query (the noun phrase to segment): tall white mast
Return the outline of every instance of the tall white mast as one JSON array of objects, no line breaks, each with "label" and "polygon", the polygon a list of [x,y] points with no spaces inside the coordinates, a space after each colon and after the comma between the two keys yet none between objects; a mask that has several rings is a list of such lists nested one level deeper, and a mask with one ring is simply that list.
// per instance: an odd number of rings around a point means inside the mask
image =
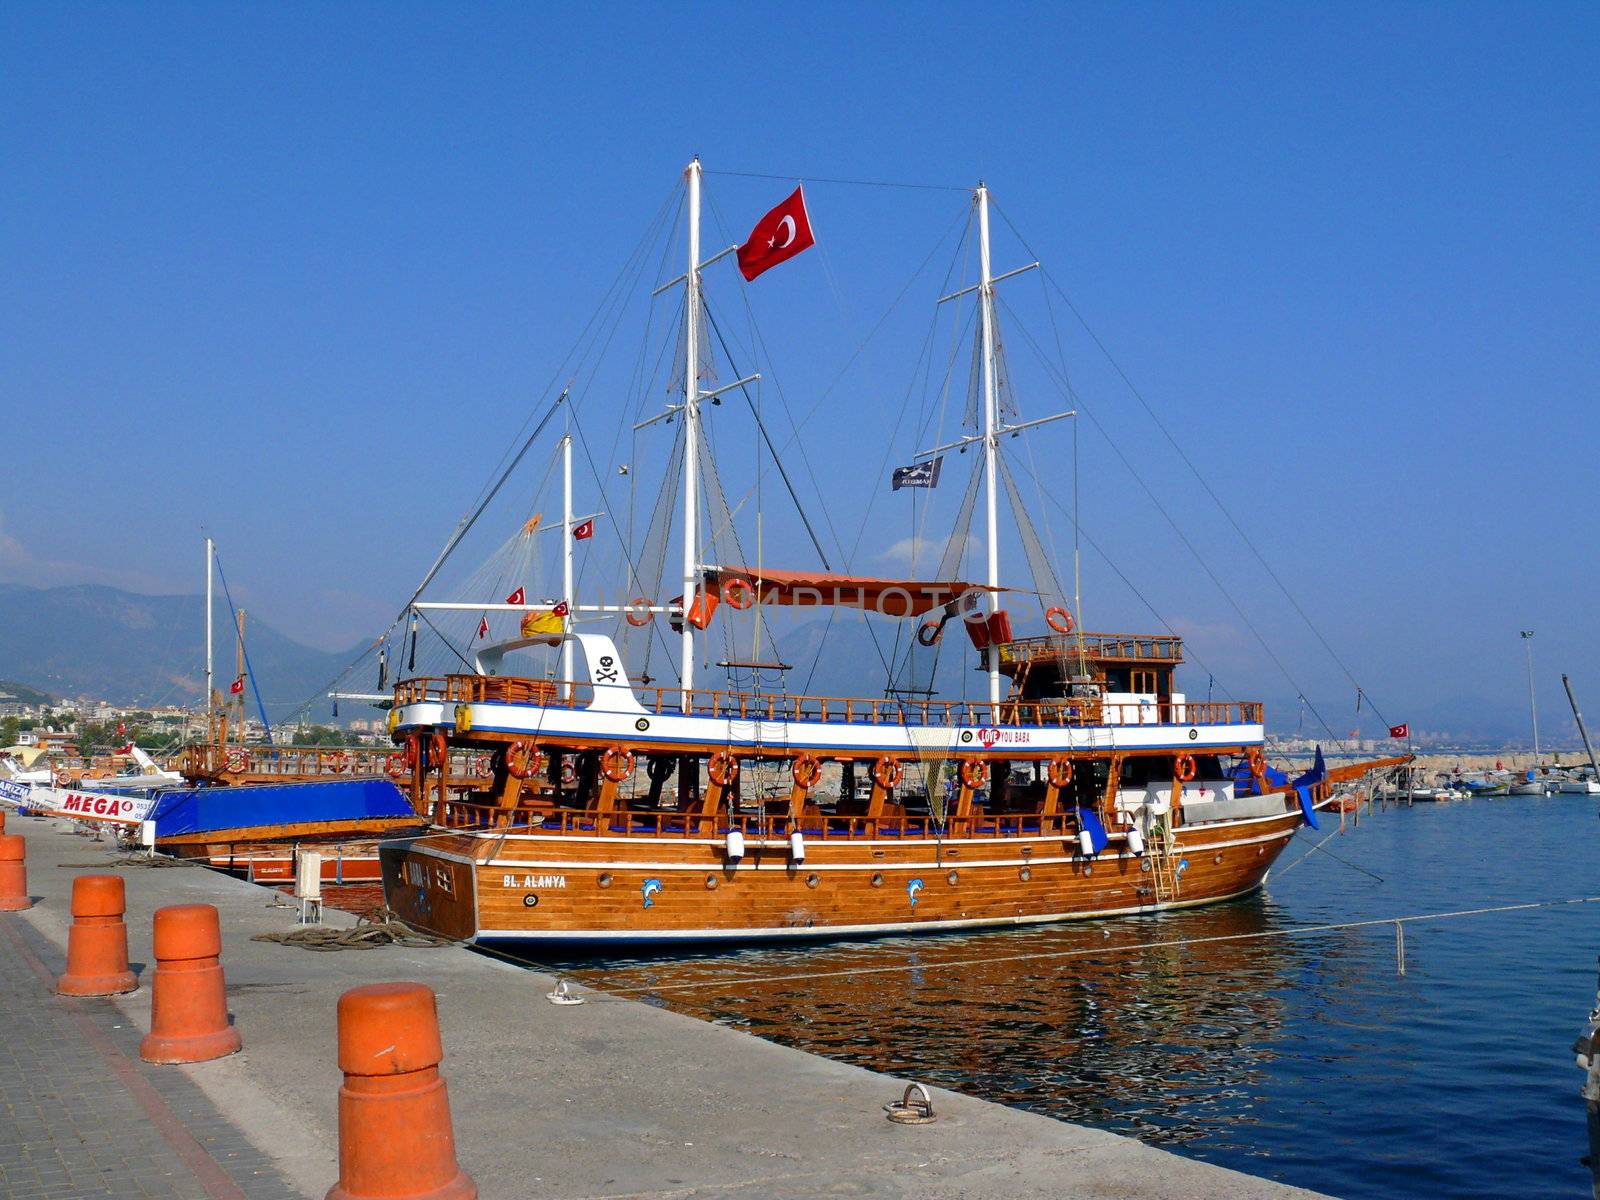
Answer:
[{"label": "tall white mast", "polygon": [[691,709],[690,691],[694,681],[695,642],[693,628],[686,617],[699,581],[698,520],[699,363],[698,356],[700,293],[700,245],[701,167],[697,156],[686,169],[688,192],[688,261],[685,296],[686,331],[685,346],[683,533],[682,560],[684,620],[682,624],[680,670],[683,692],[682,705],[685,712]]},{"label": "tall white mast", "polygon": [[205,613],[205,638],[206,642],[205,671],[206,738],[210,739],[212,730],[214,683],[213,626],[214,541],[209,536],[205,538],[206,560]]},{"label": "tall white mast", "polygon": [[[994,344],[993,283],[990,252],[989,192],[981,181],[976,191],[979,220],[980,274],[979,296],[981,319],[983,401],[983,436],[985,457],[987,584],[993,589],[999,586],[997,461],[998,449],[996,430],[998,423],[995,377]],[[990,704],[998,705],[1000,698],[1000,678],[998,648],[992,644],[985,651]],[[991,599],[999,593],[991,591]]]},{"label": "tall white mast", "polygon": [[[572,479],[572,437],[569,431],[562,439],[563,474],[563,600],[568,606],[568,614],[563,623],[564,628],[570,625],[576,605],[574,594],[574,561]],[[574,678],[573,645],[570,638],[563,638],[561,658],[562,678],[570,686]]]}]

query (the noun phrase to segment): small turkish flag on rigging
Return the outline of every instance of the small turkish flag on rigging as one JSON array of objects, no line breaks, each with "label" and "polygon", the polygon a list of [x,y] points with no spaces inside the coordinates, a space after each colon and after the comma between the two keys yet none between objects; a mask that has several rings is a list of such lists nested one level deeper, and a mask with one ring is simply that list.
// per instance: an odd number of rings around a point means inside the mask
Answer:
[{"label": "small turkish flag on rigging", "polygon": [[523,587],[520,586],[506,597],[505,603],[516,605],[520,605],[525,603],[525,592]]},{"label": "small turkish flag on rigging", "polygon": [[803,187],[797,187],[789,197],[762,217],[756,224],[745,244],[739,247],[737,256],[740,270],[746,280],[751,281],[768,269],[793,257],[813,245],[815,241],[810,225],[803,194]]},{"label": "small turkish flag on rigging", "polygon": [[237,695],[243,693],[245,684],[244,676],[241,675],[232,682],[229,690],[231,694]]},{"label": "small turkish flag on rigging", "polygon": [[552,608],[551,613],[556,616],[561,617],[565,617],[569,615],[570,609],[567,602],[564,600],[559,602]]},{"label": "small turkish flag on rigging", "polygon": [[1401,739],[1409,737],[1409,723],[1402,724],[1391,726],[1389,730],[1389,736],[1393,739]]},{"label": "small turkish flag on rigging", "polygon": [[480,620],[476,636],[481,638],[487,635],[489,631],[489,624],[485,615]]},{"label": "small turkish flag on rigging", "polygon": [[574,527],[572,533],[574,540],[585,540],[593,537],[594,533],[594,523],[592,518]]}]

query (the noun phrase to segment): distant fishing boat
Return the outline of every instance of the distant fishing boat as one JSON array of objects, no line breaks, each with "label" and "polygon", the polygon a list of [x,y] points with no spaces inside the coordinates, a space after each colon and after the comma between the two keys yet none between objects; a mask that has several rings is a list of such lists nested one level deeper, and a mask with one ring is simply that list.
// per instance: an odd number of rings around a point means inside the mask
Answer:
[{"label": "distant fishing boat", "polygon": [[[1058,418],[1020,421],[1008,404],[994,298],[987,187],[973,192],[980,279],[947,299],[975,295],[972,432],[895,471],[894,486],[931,487],[946,451],[978,450],[961,514],[936,574],[869,576],[775,566],[718,538],[732,520],[704,435],[702,404],[751,382],[706,387],[708,339],[701,270],[700,229],[701,165],[687,167],[688,269],[657,291],[683,287],[674,455],[666,476],[681,487],[681,571],[663,570],[663,586],[682,590],[663,604],[649,596],[657,581],[629,568],[629,603],[580,604],[573,587],[572,437],[563,438],[562,590],[556,594],[412,602],[413,648],[417,614],[480,613],[469,671],[400,679],[388,721],[409,766],[412,803],[432,817],[432,833],[381,849],[386,903],[410,924],[468,941],[640,943],[830,938],[1027,924],[1205,905],[1252,892],[1332,785],[1399,758],[1330,769],[1321,760],[1293,781],[1267,764],[1261,703],[1194,700],[1176,688],[1184,643],[1174,635],[1083,632],[1047,562],[1003,460],[1000,441]],[[930,682],[898,684],[879,697],[794,694],[781,684],[785,663],[729,653],[720,666],[751,679],[749,686],[707,689],[695,681],[713,626],[788,606],[862,611],[905,622],[904,653],[936,655],[951,630],[974,647],[986,699],[938,699]],[[1018,636],[999,571],[998,506],[1007,494],[1017,512],[1045,632]],[[739,248],[741,270],[797,243],[808,224],[799,190]],[[984,492],[986,568],[978,581],[960,571],[979,488]],[[677,643],[677,680],[663,685],[643,677],[641,642]],[[492,773],[484,786],[463,786],[447,765],[461,752],[487,757]],[[555,671],[518,673],[506,660],[516,651],[551,654]],[[665,562],[663,541],[630,550],[628,562]],[[492,640],[490,618],[520,617],[516,636]]]}]

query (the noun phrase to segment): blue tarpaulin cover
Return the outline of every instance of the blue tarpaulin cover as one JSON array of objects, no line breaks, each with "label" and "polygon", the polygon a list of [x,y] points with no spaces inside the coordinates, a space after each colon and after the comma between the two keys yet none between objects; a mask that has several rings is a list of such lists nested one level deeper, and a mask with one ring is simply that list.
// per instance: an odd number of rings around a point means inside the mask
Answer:
[{"label": "blue tarpaulin cover", "polygon": [[392,782],[380,779],[349,779],[324,782],[206,787],[160,790],[152,815],[158,838],[274,825],[395,818],[396,822],[417,818],[408,800]]},{"label": "blue tarpaulin cover", "polygon": [[1315,759],[1312,768],[1295,780],[1294,785],[1302,810],[1308,824],[1314,829],[1320,828],[1315,812],[1312,796],[1313,788],[1327,779],[1327,768],[1320,745],[1316,749]]},{"label": "blue tarpaulin cover", "polygon": [[1081,829],[1089,832],[1094,853],[1097,854],[1103,850],[1109,841],[1108,835],[1098,815],[1094,810],[1080,807],[1077,811]]}]

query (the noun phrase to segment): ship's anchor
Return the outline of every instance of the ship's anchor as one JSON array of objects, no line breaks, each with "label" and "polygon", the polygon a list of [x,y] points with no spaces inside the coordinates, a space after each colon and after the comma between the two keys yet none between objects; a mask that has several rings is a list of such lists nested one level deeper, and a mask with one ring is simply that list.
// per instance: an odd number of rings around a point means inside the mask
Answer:
[{"label": "ship's anchor", "polygon": [[[936,1120],[930,1095],[925,1087],[918,1083],[911,1083],[906,1088],[901,1100],[884,1105],[883,1109],[888,1119],[893,1122],[903,1124],[924,1124],[931,1123]],[[921,1099],[912,1100],[915,1094]]]}]

